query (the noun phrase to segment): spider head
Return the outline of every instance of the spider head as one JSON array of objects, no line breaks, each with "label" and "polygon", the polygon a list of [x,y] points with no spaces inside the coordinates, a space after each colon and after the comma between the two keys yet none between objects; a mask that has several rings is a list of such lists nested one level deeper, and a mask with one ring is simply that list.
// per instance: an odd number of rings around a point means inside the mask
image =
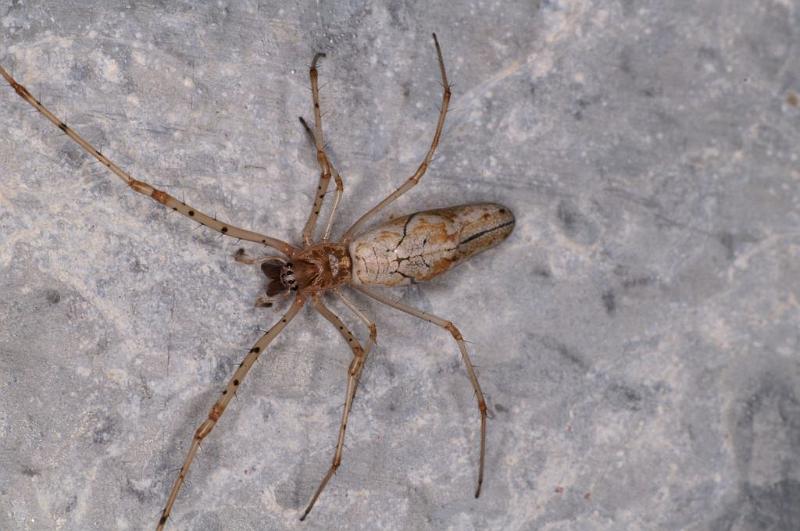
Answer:
[{"label": "spider head", "polygon": [[311,265],[301,260],[296,263],[284,261],[279,259],[273,259],[261,263],[261,269],[270,281],[266,291],[268,297],[272,297],[276,295],[304,288],[310,283],[310,272],[308,271]]},{"label": "spider head", "polygon": [[269,280],[266,292],[268,297],[272,297],[279,294],[289,291],[293,288],[296,290],[296,281],[294,275],[292,263],[277,259],[265,261],[261,265],[261,270]]}]

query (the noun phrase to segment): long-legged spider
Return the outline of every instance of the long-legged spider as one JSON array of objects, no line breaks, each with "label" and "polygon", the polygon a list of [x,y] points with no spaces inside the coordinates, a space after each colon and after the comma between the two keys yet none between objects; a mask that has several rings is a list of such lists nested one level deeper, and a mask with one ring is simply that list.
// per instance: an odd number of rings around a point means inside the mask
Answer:
[{"label": "long-legged spider", "polygon": [[[416,185],[425,174],[440,140],[451,94],[440,46],[433,34],[443,89],[440,112],[431,145],[416,171],[398,188],[357,220],[338,241],[331,241],[330,234],[335,213],[343,192],[343,180],[326,155],[319,101],[317,62],[324,54],[315,54],[310,69],[310,80],[314,112],[313,130],[300,118],[313,143],[321,172],[311,211],[302,232],[302,246],[296,246],[266,235],[233,226],[208,215],[143,181],[135,179],[96,149],[45,107],[0,66],[0,73],[19,95],[135,191],[145,195],[200,224],[227,236],[264,245],[280,252],[280,256],[249,257],[242,249],[235,255],[238,262],[257,265],[269,280],[265,296],[259,297],[258,305],[269,305],[272,298],[280,294],[294,294],[294,300],[286,313],[253,346],[236,369],[222,393],[198,428],[160,517],[157,529],[163,529],[193,460],[203,440],[213,429],[259,356],[308,302],[337,329],[351,348],[353,356],[348,370],[346,396],[335,450],[331,464],[299,519],[305,519],[341,462],[348,418],[367,356],[377,337],[376,325],[342,293],[341,287],[349,286],[373,299],[447,330],[457,343],[470,381],[475,393],[480,417],[480,458],[475,498],[479,496],[483,480],[486,442],[487,406],[461,333],[452,322],[403,304],[368,288],[372,285],[395,286],[431,279],[479,252],[496,245],[511,233],[515,220],[510,210],[498,204],[471,204],[414,213],[388,221],[361,235],[359,230],[387,206]],[[326,306],[322,297],[327,291],[339,298],[371,331],[365,348],[337,315]],[[314,240],[315,227],[332,177],[336,186],[334,201],[321,239]]]}]

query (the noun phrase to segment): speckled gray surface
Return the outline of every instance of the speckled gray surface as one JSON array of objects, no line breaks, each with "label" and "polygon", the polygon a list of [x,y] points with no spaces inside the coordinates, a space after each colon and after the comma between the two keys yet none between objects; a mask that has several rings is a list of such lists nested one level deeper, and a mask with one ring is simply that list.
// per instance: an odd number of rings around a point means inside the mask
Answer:
[{"label": "speckled gray surface", "polygon": [[[392,209],[395,213],[478,200],[500,201],[516,211],[518,226],[508,242],[432,283],[396,292],[404,301],[454,320],[465,333],[491,406],[485,490],[480,500],[472,499],[477,464],[478,418],[467,378],[448,334],[357,296],[379,325],[379,346],[369,361],[350,424],[344,464],[306,523],[296,520],[330,460],[340,413],[349,351],[328,322],[305,310],[260,360],[219,425],[206,442],[175,508],[172,529],[800,529],[800,95],[800,5],[795,0],[668,2],[619,1],[455,2],[434,8],[407,2],[345,2],[281,8],[282,2],[61,2],[39,5],[3,0],[0,4],[0,61],[60,116],[134,174],[232,222],[297,241],[317,179],[315,160],[295,117],[310,114],[307,67],[314,51],[328,52],[321,73],[326,131],[347,188],[338,231],[404,179],[418,162],[433,131],[440,91],[430,31],[438,31],[455,92],[440,153],[421,185]],[[250,344],[280,314],[251,306],[264,284],[259,273],[230,259],[237,246],[129,191],[6,87],[0,87],[0,514],[1,529],[139,529],[153,526],[195,429]]]}]

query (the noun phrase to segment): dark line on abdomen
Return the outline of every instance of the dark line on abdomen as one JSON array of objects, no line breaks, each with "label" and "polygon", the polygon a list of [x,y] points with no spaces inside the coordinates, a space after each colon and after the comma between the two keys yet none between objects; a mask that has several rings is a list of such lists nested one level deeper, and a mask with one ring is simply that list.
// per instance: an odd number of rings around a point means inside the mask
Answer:
[{"label": "dark line on abdomen", "polygon": [[459,243],[460,246],[489,233],[497,230],[514,224],[516,220],[512,220],[492,228],[479,232],[460,242]]},{"label": "dark line on abdomen", "polygon": [[417,214],[421,212],[416,212],[409,215],[409,216],[405,222],[403,228],[403,233],[401,238],[398,242],[395,248],[396,250],[401,245],[407,235],[407,229],[409,224],[413,217],[417,215]]}]

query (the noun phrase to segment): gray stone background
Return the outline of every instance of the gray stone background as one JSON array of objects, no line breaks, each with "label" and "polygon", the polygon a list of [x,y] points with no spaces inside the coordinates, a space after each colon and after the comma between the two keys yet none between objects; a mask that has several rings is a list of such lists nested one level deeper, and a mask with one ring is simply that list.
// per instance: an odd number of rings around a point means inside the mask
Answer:
[{"label": "gray stone background", "polygon": [[[508,241],[433,282],[395,292],[403,301],[453,320],[464,331],[491,405],[485,489],[481,499],[472,499],[477,467],[478,419],[472,393],[451,337],[432,326],[354,295],[379,325],[379,347],[371,356],[351,419],[344,463],[305,524],[296,520],[330,461],[339,420],[350,353],[330,324],[306,309],[263,356],[203,448],[176,505],[172,529],[800,529],[800,163],[800,3],[791,0],[447,2],[318,2],[300,6],[278,2],[25,2],[0,0],[0,61],[45,104],[133,174],[233,223],[297,242],[317,180],[317,166],[296,117],[310,114],[307,68],[314,51],[328,52],[320,73],[329,149],[345,177],[346,194],[336,228],[339,232],[414,171],[433,132],[441,89],[430,32],[438,32],[455,92],[440,152],[421,185],[394,206],[393,214],[472,201],[500,201],[515,211],[518,225]],[[230,259],[239,246],[131,192],[4,86],[0,96],[0,529],[140,529],[153,527],[196,427],[250,345],[281,314],[251,306],[265,285],[260,273]],[[363,337],[365,328],[334,304]]]}]

